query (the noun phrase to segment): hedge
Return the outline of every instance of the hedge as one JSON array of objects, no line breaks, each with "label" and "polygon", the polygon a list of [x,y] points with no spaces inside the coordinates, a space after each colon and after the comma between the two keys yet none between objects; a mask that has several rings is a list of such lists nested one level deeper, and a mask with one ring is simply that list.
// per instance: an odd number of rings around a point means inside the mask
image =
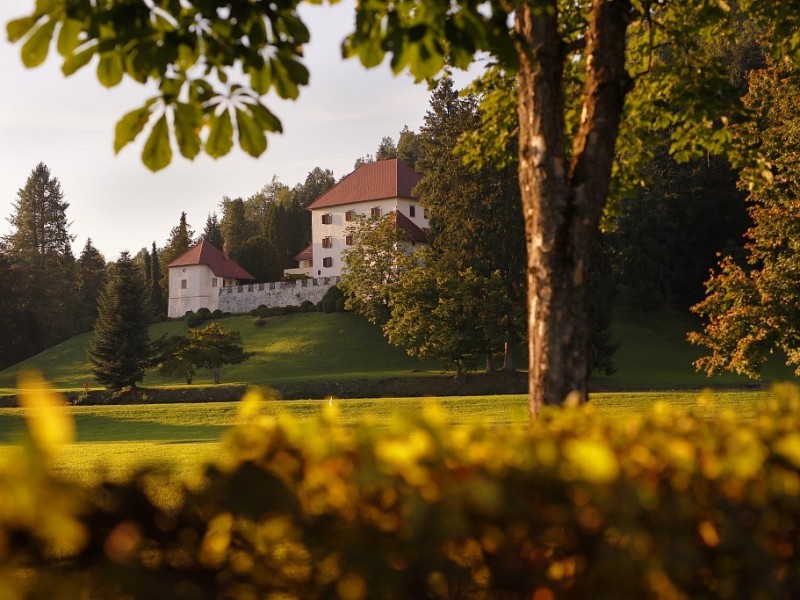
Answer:
[{"label": "hedge", "polygon": [[450,427],[433,408],[414,420],[383,428],[339,425],[334,408],[316,423],[275,422],[258,415],[259,395],[248,392],[240,407],[243,423],[226,434],[223,456],[207,469],[203,483],[189,488],[157,470],[141,471],[122,483],[109,482],[86,488],[60,480],[47,466],[48,450],[59,437],[68,437],[68,420],[51,412],[30,420],[35,443],[25,460],[5,463],[0,476],[0,598],[278,599],[289,598],[473,598],[484,599],[800,598],[799,518],[800,514],[800,401],[795,390],[784,391],[748,422],[727,413],[708,421],[659,407],[645,417],[609,418],[586,408],[544,412],[530,429],[486,426]]}]

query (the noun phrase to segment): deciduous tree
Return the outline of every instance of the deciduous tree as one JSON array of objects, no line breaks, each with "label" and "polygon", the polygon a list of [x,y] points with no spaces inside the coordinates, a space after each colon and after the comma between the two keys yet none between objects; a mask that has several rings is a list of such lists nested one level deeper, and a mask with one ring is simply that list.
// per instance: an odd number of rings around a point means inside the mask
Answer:
[{"label": "deciduous tree", "polygon": [[384,324],[390,316],[389,303],[389,286],[397,282],[402,272],[413,264],[413,259],[410,255],[409,241],[404,231],[396,226],[395,215],[391,213],[379,217],[360,218],[346,230],[352,237],[352,245],[342,252],[343,266],[341,279],[338,285],[346,294],[346,308],[360,314],[373,324]]},{"label": "deciduous tree", "polygon": [[690,341],[706,347],[711,353],[695,362],[696,366],[710,375],[722,371],[733,371],[757,378],[763,365],[773,351],[780,350],[800,374],[800,210],[800,116],[797,111],[800,100],[800,71],[777,63],[765,69],[750,72],[750,89],[744,100],[755,115],[755,120],[741,127],[738,133],[746,143],[759,147],[771,165],[772,180],[768,183],[759,180],[762,174],[747,170],[743,172],[743,184],[750,188],[749,202],[753,225],[746,233],[746,261],[739,262],[734,256],[724,256],[706,284],[707,297],[692,309],[705,319],[703,331],[689,334]]},{"label": "deciduous tree", "polygon": [[249,354],[245,352],[239,332],[225,329],[217,323],[212,323],[204,327],[192,329],[188,332],[190,362],[200,368],[209,369],[212,374],[214,383],[219,384],[221,367],[227,364],[240,364],[249,358]]}]

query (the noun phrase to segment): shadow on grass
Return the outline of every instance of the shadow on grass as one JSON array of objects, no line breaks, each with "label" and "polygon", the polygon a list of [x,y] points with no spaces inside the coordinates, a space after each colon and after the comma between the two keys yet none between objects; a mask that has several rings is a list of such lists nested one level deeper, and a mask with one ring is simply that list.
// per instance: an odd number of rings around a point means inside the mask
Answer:
[{"label": "shadow on grass", "polygon": [[[95,415],[74,415],[77,431],[76,442],[144,442],[149,441],[160,442],[213,441],[218,440],[229,425],[185,425],[144,421],[121,420],[110,417]],[[21,415],[0,415],[0,443],[9,444],[18,443],[24,436],[26,425]]]}]

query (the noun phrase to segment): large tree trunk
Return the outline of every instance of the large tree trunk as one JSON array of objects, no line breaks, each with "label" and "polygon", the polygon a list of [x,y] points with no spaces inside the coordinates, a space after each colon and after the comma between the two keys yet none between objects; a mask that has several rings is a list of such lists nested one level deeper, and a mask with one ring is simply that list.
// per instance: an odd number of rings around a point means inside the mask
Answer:
[{"label": "large tree trunk", "polygon": [[564,123],[564,102],[562,82],[566,48],[558,32],[557,2],[553,0],[550,7],[533,14],[527,4],[517,12],[516,28],[530,52],[521,52],[521,65],[519,73],[520,165],[519,171],[528,253],[527,277],[528,289],[530,373],[529,408],[534,417],[544,405],[564,403],[568,398],[584,402],[587,397],[587,356],[588,326],[586,315],[586,283],[593,244],[608,192],[615,145],[625,97],[631,82],[625,70],[625,37],[631,9],[628,0],[594,0],[589,16],[590,22],[586,45],[587,64],[581,121],[573,143],[571,157],[567,158]]}]

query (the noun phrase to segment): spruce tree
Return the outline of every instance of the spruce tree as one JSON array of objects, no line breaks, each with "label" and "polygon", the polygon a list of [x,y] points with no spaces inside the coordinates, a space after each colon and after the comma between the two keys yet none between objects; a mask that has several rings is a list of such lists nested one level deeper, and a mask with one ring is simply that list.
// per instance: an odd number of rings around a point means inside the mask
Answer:
[{"label": "spruce tree", "polygon": [[74,334],[78,305],[77,294],[65,294],[63,290],[75,290],[78,286],[75,258],[70,247],[75,236],[70,235],[66,212],[69,205],[65,200],[58,180],[42,162],[31,171],[24,187],[19,190],[14,205],[15,212],[9,219],[13,231],[7,236],[7,250],[15,271],[14,277],[18,287],[18,306],[25,321],[24,356],[32,355]]},{"label": "spruce tree", "polygon": [[97,315],[97,301],[106,281],[106,263],[102,254],[93,246],[91,238],[88,239],[77,261],[78,283],[78,295],[80,302],[79,317],[94,319]]},{"label": "spruce tree", "polygon": [[147,308],[145,290],[140,272],[127,252],[123,252],[119,260],[115,264],[98,302],[98,317],[95,323],[95,335],[89,346],[88,357],[91,369],[97,381],[109,389],[116,390],[128,387],[135,388],[137,383],[143,379],[150,353],[150,347],[148,331],[149,316]]},{"label": "spruce tree", "polygon": [[208,215],[204,230],[201,237],[207,242],[219,249],[222,249],[224,242],[221,225],[216,212],[213,212]]},{"label": "spruce tree", "polygon": [[161,320],[166,316],[167,308],[164,292],[161,284],[162,276],[159,257],[155,242],[152,242],[152,252],[150,253],[151,263],[151,277],[149,295],[156,319]]}]

